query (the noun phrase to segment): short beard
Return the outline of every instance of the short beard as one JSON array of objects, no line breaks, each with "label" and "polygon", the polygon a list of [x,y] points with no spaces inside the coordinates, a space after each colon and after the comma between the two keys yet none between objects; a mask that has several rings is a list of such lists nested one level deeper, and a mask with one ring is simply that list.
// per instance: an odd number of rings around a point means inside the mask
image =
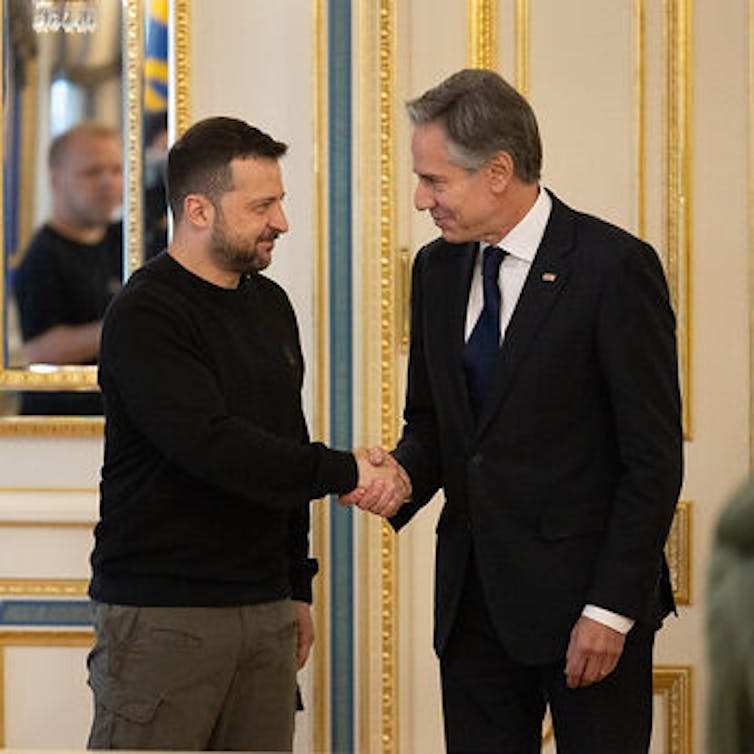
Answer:
[{"label": "short beard", "polygon": [[253,248],[249,249],[248,246],[239,244],[229,237],[225,220],[221,210],[217,207],[217,221],[212,230],[210,241],[212,254],[220,267],[225,270],[242,274],[264,270],[269,265],[269,261],[260,259]]}]

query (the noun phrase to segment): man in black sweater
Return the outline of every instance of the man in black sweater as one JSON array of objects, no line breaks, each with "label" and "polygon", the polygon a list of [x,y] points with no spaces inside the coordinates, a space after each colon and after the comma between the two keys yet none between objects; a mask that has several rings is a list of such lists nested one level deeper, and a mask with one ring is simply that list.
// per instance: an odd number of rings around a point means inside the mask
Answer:
[{"label": "man in black sweater", "polygon": [[318,564],[308,557],[309,500],[359,487],[380,495],[384,504],[397,507],[411,490],[397,472],[371,467],[363,450],[350,454],[310,442],[301,405],[303,362],[294,312],[282,288],[258,273],[270,263],[275,239],[289,228],[281,205],[284,193],[278,161],[287,147],[242,121],[214,117],[196,124],[171,148],[168,161],[168,193],[176,225],[169,249],[136,272],[108,311],[103,330],[99,374],[106,414],[105,456],[101,486],[101,519],[96,528],[90,591],[97,642],[88,661],[96,711],[88,747],[100,749],[285,750],[291,749],[296,698],[296,670],[305,663],[312,642],[311,583]]}]

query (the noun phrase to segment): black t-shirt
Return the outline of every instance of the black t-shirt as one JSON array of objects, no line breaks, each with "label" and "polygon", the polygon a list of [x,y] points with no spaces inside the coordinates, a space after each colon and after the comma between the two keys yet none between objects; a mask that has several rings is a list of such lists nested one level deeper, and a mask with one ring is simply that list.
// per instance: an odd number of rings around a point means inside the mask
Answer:
[{"label": "black t-shirt", "polygon": [[301,404],[303,363],[294,313],[282,288],[260,274],[249,275],[237,289],[220,288],[190,273],[164,252],[135,273],[109,309],[104,322],[99,372],[106,413],[105,454],[101,486],[100,521],[96,527],[90,593],[95,600],[119,604],[182,606],[250,604],[284,598],[309,599],[314,564],[308,557],[309,501],[330,492],[348,492],[357,484],[354,456],[309,441]]},{"label": "black t-shirt", "polygon": [[[109,303],[122,286],[122,227],[120,223],[114,223],[109,226],[103,239],[95,244],[84,244],[68,239],[48,225],[41,226],[33,238],[14,278],[14,287],[23,339],[28,340],[57,325],[79,325],[101,320]],[[102,413],[102,402],[99,393],[49,392],[28,392],[23,395],[21,413],[28,414],[94,415]]]}]

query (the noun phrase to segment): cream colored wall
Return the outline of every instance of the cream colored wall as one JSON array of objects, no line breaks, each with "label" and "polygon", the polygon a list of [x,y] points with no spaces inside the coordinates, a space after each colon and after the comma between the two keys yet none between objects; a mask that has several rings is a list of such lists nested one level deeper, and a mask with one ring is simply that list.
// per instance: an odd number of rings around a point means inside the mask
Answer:
[{"label": "cream colored wall", "polygon": [[[22,599],[69,597],[84,599],[89,572],[88,558],[92,544],[91,530],[97,514],[97,486],[103,445],[100,437],[59,438],[0,434],[0,596]],[[54,629],[54,633],[22,626],[0,629],[0,687],[0,742],[8,747],[41,748],[84,748],[91,718],[91,698],[85,682],[85,659],[89,637],[79,629]]]}]

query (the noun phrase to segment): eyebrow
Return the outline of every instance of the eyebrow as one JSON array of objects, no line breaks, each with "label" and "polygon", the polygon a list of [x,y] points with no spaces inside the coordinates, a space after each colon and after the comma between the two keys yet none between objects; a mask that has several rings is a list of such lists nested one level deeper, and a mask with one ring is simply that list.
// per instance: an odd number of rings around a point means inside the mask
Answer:
[{"label": "eyebrow", "polygon": [[247,202],[247,206],[254,206],[262,204],[269,203],[276,201],[282,201],[286,196],[285,191],[279,195],[269,195],[256,198],[252,199]]}]

